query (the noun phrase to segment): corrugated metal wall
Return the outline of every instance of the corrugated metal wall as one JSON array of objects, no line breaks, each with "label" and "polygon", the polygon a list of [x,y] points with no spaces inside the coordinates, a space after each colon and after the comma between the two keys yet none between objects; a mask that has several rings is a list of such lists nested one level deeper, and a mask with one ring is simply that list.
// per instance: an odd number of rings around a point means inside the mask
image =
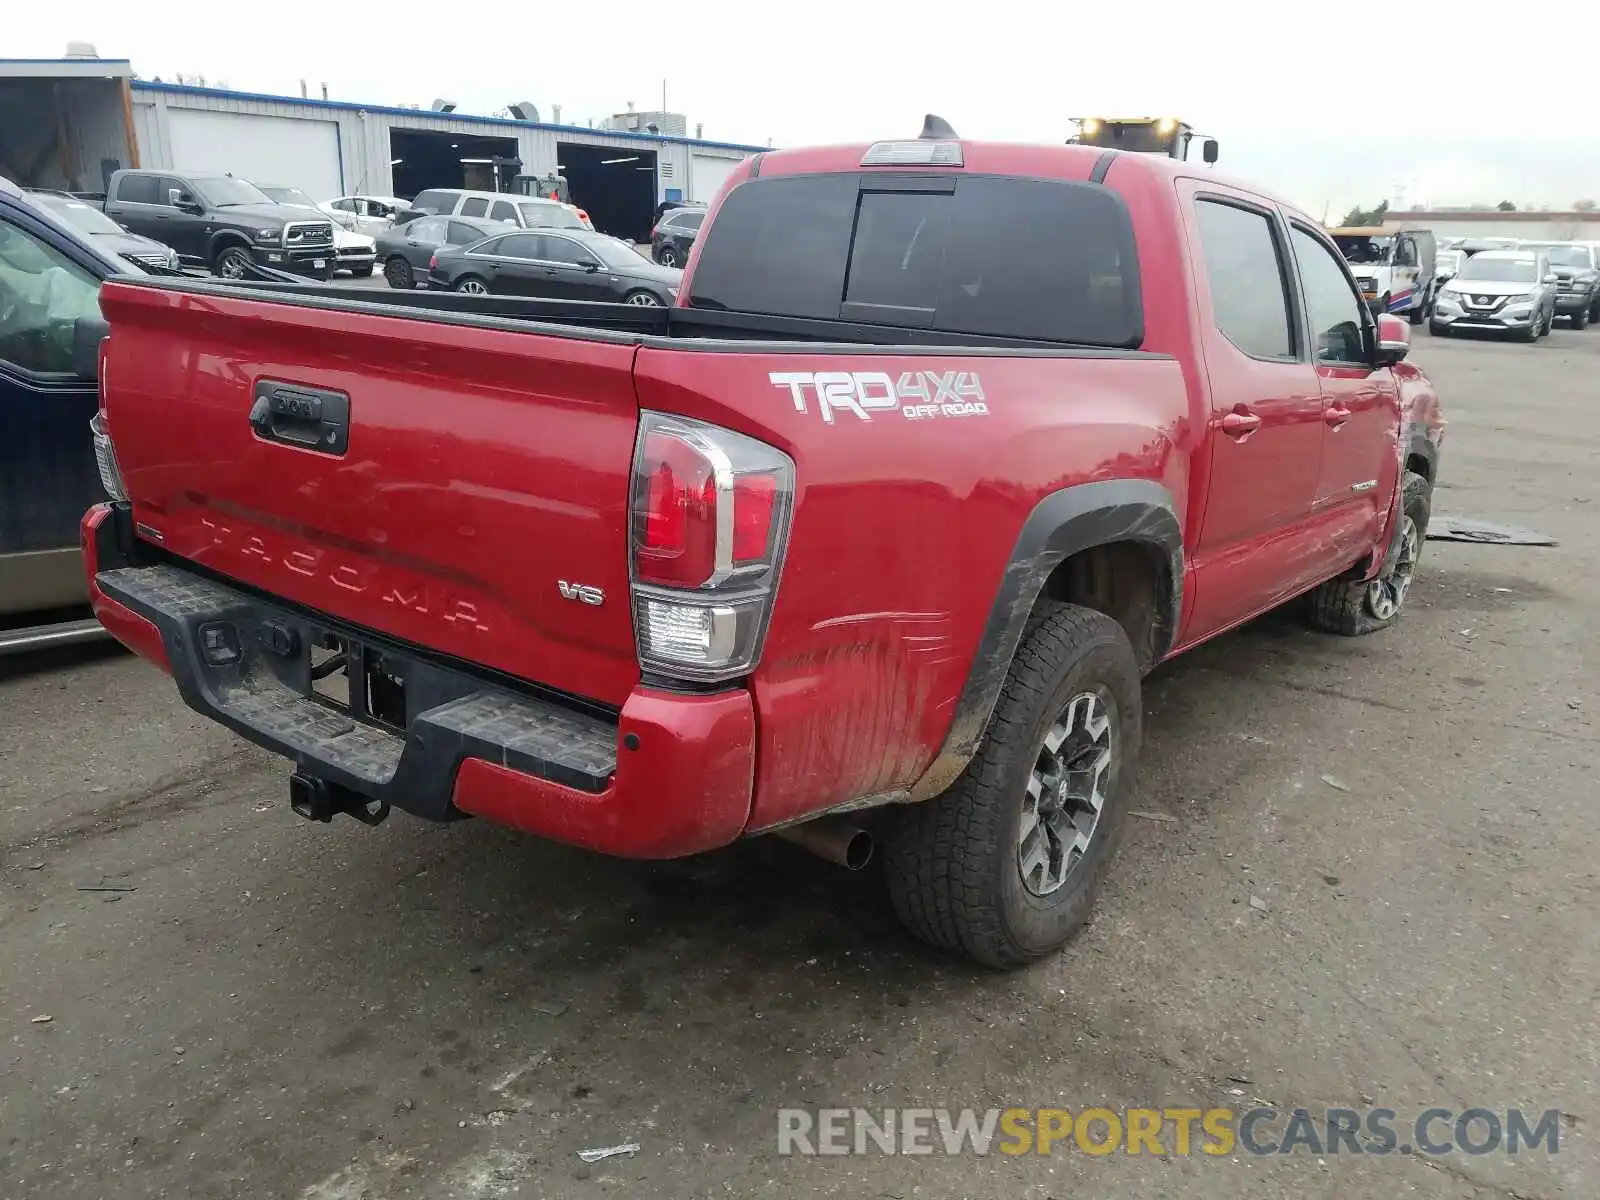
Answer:
[{"label": "corrugated metal wall", "polygon": [[166,113],[169,108],[187,107],[239,114],[242,137],[249,136],[249,116],[285,117],[337,122],[342,173],[348,191],[389,195],[393,190],[391,130],[403,129],[483,136],[515,137],[525,173],[542,176],[556,171],[558,142],[571,142],[635,152],[652,149],[657,155],[657,199],[674,187],[687,196],[691,191],[691,145],[694,153],[738,161],[747,153],[740,148],[613,136],[602,131],[553,129],[516,122],[455,117],[423,110],[405,113],[273,98],[134,84],[135,122],[144,166],[175,167]]}]

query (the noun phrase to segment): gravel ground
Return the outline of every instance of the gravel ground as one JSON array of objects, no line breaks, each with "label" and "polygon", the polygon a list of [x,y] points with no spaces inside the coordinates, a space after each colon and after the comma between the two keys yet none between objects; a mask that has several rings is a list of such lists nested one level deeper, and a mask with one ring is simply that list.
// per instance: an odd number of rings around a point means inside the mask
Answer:
[{"label": "gravel ground", "polygon": [[[783,844],[751,844],[689,862],[653,865],[604,860],[476,823],[313,827],[288,812],[284,764],[188,713],[163,675],[111,647],[0,663],[0,1192],[7,1200],[197,1196],[322,1200],[526,1196],[1134,1197],[1539,1200],[1600,1195],[1597,1084],[1597,746],[1593,582],[1600,574],[1596,389],[1600,333],[1559,330],[1537,347],[1420,339],[1414,355],[1437,380],[1452,417],[1435,511],[1529,524],[1562,540],[1549,550],[1429,543],[1408,614],[1394,631],[1358,641],[1319,636],[1275,615],[1162,669],[1151,681],[1140,811],[1174,819],[1135,819],[1094,923],[1065,953],[1029,971],[997,977],[923,951],[900,936],[869,875],[848,876]],[[1280,1105],[1563,1109],[1559,1154],[1510,1157],[1193,1155],[780,1158],[775,1149],[779,1106],[1243,1106],[1259,1098]],[[637,1141],[639,1154],[583,1165],[577,1150]]]}]

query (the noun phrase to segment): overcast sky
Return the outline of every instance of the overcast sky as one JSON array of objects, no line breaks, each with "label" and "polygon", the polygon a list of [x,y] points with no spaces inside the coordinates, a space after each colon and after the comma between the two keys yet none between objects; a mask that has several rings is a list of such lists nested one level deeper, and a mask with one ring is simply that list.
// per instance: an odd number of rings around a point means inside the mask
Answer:
[{"label": "overcast sky", "polygon": [[[1512,14],[1414,3],[1376,6],[1363,18],[1324,3],[1217,0],[1208,5],[1152,0],[1086,6],[994,0],[898,5],[868,0],[814,0],[785,4],[715,0],[455,5],[289,3],[206,10],[188,30],[181,9],[107,0],[9,1],[2,54],[15,57],[59,57],[69,39],[91,41],[102,56],[129,58],[142,78],[195,74],[243,90],[297,95],[303,77],[316,96],[325,81],[333,99],[396,104],[452,99],[462,112],[487,113],[524,98],[577,124],[626,108],[658,107],[665,74],[668,106],[715,139],[777,145],[914,135],[926,110],[945,116],[965,137],[1049,142],[1067,137],[1072,115],[1174,115],[1221,141],[1223,168],[1284,194],[1319,218],[1403,189],[1406,203],[1515,203],[1564,207],[1580,197],[1600,198],[1600,128],[1594,54],[1600,47],[1600,5],[1564,5],[1518,51],[1495,38],[1516,24]],[[1583,48],[1575,57],[1556,57],[1563,44]]]}]

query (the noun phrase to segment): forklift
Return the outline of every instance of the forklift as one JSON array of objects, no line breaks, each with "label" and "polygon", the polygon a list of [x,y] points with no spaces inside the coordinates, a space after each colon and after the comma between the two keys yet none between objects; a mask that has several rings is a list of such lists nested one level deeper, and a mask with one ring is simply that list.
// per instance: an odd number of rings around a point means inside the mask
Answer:
[{"label": "forklift", "polygon": [[1201,158],[1209,166],[1218,160],[1218,144],[1215,139],[1196,134],[1189,124],[1169,117],[1155,118],[1118,118],[1084,117],[1072,119],[1078,132],[1067,140],[1069,144],[1082,144],[1104,148],[1163,155],[1186,162],[1191,143],[1197,136],[1201,136]]}]

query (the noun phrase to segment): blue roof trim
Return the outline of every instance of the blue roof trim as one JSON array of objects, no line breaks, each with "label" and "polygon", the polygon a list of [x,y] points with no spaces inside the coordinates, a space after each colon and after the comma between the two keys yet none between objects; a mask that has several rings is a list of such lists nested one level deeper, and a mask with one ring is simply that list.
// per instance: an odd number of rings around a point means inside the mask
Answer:
[{"label": "blue roof trim", "polygon": [[507,128],[531,129],[650,142],[663,142],[755,153],[767,152],[771,147],[721,142],[675,136],[588,128],[590,127],[525,122],[512,119],[454,112],[445,113],[428,110],[238,91],[141,80],[134,80],[131,87],[138,92],[155,92],[296,105],[312,108],[355,112],[362,111],[411,119],[430,118],[461,121]]}]

